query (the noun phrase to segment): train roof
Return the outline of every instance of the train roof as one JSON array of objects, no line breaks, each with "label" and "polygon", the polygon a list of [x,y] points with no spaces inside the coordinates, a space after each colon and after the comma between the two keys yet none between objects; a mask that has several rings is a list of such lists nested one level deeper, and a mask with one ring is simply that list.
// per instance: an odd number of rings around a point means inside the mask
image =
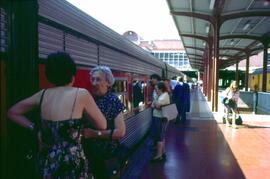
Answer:
[{"label": "train roof", "polygon": [[[254,70],[251,74],[262,74],[263,70],[263,68],[258,68]],[[270,73],[270,65],[268,65],[267,68],[267,73]]]},{"label": "train roof", "polygon": [[181,72],[181,71],[174,67],[169,64],[166,64],[167,68],[167,74],[168,72],[167,77],[167,78],[171,78],[175,76],[185,76],[185,74]]},{"label": "train roof", "polygon": [[[39,17],[40,21],[39,26],[39,31],[45,35],[40,34],[41,38],[49,38],[45,33],[49,33],[49,36],[53,36],[52,33],[56,33],[60,29],[67,33],[66,37],[71,43],[68,47],[71,54],[74,52],[73,57],[75,56],[75,60],[83,65],[90,62],[86,61],[90,58],[86,54],[79,56],[74,48],[84,48],[90,50],[100,49],[98,50],[106,55],[99,60],[104,60],[104,65],[108,65],[115,70],[122,70],[132,72],[138,72],[144,74],[152,74],[158,69],[165,68],[165,64],[156,58],[151,54],[135,44],[98,21],[80,10],[76,7],[66,1],[44,0],[39,0]],[[43,42],[40,42],[40,57],[44,59],[51,49],[45,46]],[[87,37],[84,39],[80,39],[80,43],[77,38],[68,33],[75,31],[83,37]],[[55,42],[50,48],[59,48]],[[54,39],[61,38],[61,34],[55,35]],[[107,58],[114,58],[113,65],[109,59]],[[75,47],[72,43],[76,44],[77,42],[79,47]],[[52,30],[52,26],[57,28]],[[83,55],[88,58],[83,59]],[[138,71],[138,67],[140,67],[141,71]],[[129,65],[125,68],[124,68],[126,64]],[[61,41],[57,44],[61,45]],[[87,39],[87,44],[84,40]],[[50,32],[47,32],[49,28]],[[114,63],[119,63],[115,65]]]}]

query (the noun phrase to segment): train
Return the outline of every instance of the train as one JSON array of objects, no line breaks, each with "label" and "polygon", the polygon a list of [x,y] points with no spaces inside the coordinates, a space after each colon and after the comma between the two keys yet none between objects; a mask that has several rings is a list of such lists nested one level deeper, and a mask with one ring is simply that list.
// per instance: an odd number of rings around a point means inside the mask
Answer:
[{"label": "train", "polygon": [[[249,74],[249,84],[250,90],[253,90],[254,91],[256,87],[257,92],[258,91],[262,91],[262,78],[263,68],[258,68],[253,71],[253,72]],[[266,85],[266,92],[270,92],[270,68],[268,67],[270,67],[268,64],[267,73],[267,81],[268,81]]]},{"label": "train", "polygon": [[[155,73],[160,75],[163,78],[170,78],[174,76],[186,76],[182,72],[156,58],[151,54],[90,16],[80,10],[68,2],[60,0],[35,0],[31,1],[3,1],[1,4],[1,61],[1,128],[1,142],[5,147],[2,161],[9,160],[9,164],[12,171],[18,171],[14,173],[9,171],[5,178],[13,178],[19,177],[17,175],[29,177],[29,170],[26,169],[25,148],[31,141],[24,140],[21,138],[28,136],[27,132],[19,128],[7,120],[6,116],[6,112],[9,106],[43,88],[48,88],[52,86],[47,80],[45,76],[45,67],[44,65],[47,55],[54,52],[61,51],[69,53],[75,61],[77,65],[77,70],[74,86],[88,89],[91,93],[91,86],[89,74],[90,69],[98,65],[105,65],[110,67],[116,79],[113,89],[125,106],[125,121],[127,129],[125,137],[121,141],[121,145],[124,145],[130,153],[148,133],[151,123],[152,109],[146,104],[151,95],[151,91],[149,83],[150,75]],[[134,95],[133,84],[138,81],[141,85],[143,96],[142,100],[138,102],[134,106]]]},{"label": "train", "polygon": [[[219,89],[223,90],[224,89],[225,89],[230,86],[231,82],[236,79],[235,78],[236,73],[235,71],[227,70],[219,70]],[[239,70],[239,75],[238,80],[239,78],[239,85],[238,83],[239,89],[243,89],[245,86],[245,71],[243,71]]]},{"label": "train", "polygon": [[[248,87],[250,91],[262,91],[262,78],[263,68],[257,68],[249,73],[249,78]],[[226,89],[230,85],[233,80],[235,80],[235,71],[224,70],[220,70],[219,73],[219,79],[220,77],[219,88],[222,89]],[[241,90],[245,88],[245,71],[243,71],[239,70],[239,86],[240,90]],[[269,80],[268,81],[266,87],[266,92],[270,92],[270,84]],[[267,75],[267,80],[270,79],[270,69],[268,64]]]}]

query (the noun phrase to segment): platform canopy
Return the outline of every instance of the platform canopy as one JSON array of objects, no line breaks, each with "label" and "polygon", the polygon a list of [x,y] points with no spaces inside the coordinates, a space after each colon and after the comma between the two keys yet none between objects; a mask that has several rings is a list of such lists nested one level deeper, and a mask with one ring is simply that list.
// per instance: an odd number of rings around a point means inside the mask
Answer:
[{"label": "platform canopy", "polygon": [[198,69],[202,70],[204,64],[203,57],[204,53],[208,47],[210,40],[213,35],[213,29],[217,20],[220,25],[219,28],[219,52],[220,68],[224,68],[233,64],[246,58],[247,53],[251,55],[257,54],[263,50],[263,45],[270,37],[270,0],[167,0],[170,11],[181,38],[192,67]]}]

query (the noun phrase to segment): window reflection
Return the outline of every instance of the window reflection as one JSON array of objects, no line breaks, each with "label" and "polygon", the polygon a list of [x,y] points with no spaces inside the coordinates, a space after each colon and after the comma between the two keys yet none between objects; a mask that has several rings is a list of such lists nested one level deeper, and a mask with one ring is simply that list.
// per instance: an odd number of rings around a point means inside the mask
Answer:
[{"label": "window reflection", "polygon": [[132,87],[133,103],[133,107],[136,108],[140,106],[143,106],[144,104],[144,90],[145,84],[143,80],[134,80],[133,83]]},{"label": "window reflection", "polygon": [[125,108],[124,112],[130,111],[130,107],[131,108],[129,104],[128,95],[128,85],[127,80],[119,80],[117,78],[112,88],[112,90],[118,97],[120,101],[124,104]]}]

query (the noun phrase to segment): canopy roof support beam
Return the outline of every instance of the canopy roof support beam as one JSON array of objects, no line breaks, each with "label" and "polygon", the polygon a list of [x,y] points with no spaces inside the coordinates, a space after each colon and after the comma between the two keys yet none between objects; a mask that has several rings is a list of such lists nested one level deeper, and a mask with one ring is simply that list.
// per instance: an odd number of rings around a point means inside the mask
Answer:
[{"label": "canopy roof support beam", "polygon": [[245,91],[248,91],[249,77],[249,63],[250,63],[249,59],[250,55],[248,53],[246,60],[246,65],[245,80]]},{"label": "canopy roof support beam", "polygon": [[239,60],[237,60],[236,65],[235,79],[237,86],[239,86]]},{"label": "canopy roof support beam", "polygon": [[211,97],[212,85],[213,78],[212,63],[212,54],[213,38],[211,35],[209,39],[208,52],[208,60],[207,58],[208,62],[208,82],[207,80],[208,85],[207,98],[208,101],[211,101]]},{"label": "canopy roof support beam", "polygon": [[268,53],[268,47],[269,41],[267,40],[263,43],[264,47],[263,62],[263,72],[262,87],[262,91],[265,92],[267,91],[267,69]]},{"label": "canopy roof support beam", "polygon": [[217,17],[216,19],[213,30],[214,30],[214,61],[213,65],[214,73],[214,77],[213,84],[214,94],[212,102],[212,111],[218,112],[218,90],[219,72],[219,48],[220,28],[219,20]]}]

